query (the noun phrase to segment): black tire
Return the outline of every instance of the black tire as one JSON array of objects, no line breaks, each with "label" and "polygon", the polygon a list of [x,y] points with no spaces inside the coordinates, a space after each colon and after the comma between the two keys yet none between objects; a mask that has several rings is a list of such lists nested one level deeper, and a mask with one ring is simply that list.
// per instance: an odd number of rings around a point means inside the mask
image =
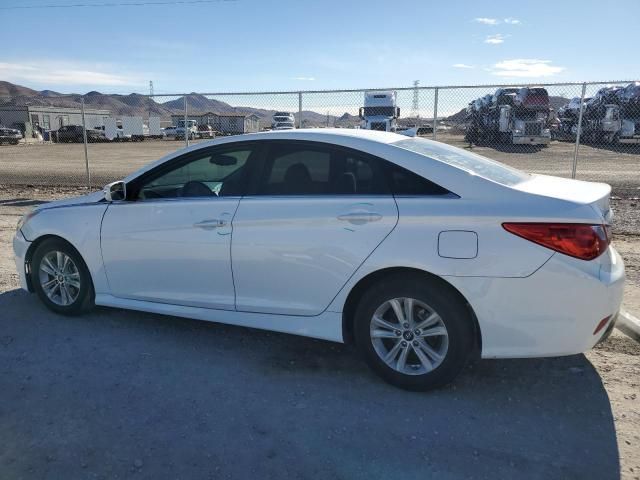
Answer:
[{"label": "black tire", "polygon": [[[361,298],[355,313],[354,324],[354,335],[356,347],[369,367],[385,381],[399,388],[414,391],[424,391],[445,385],[454,380],[464,367],[473,351],[474,339],[474,325],[470,314],[459,294],[439,280],[418,274],[405,274],[391,276],[372,286]],[[387,301],[400,297],[412,298],[429,306],[438,314],[447,331],[448,345],[442,361],[432,370],[422,374],[410,374],[402,373],[387,365],[375,350],[370,330],[374,312]]]},{"label": "black tire", "polygon": [[[57,313],[67,315],[78,315],[84,313],[93,307],[95,295],[92,280],[89,272],[84,261],[78,252],[69,244],[62,239],[52,238],[44,241],[37,247],[33,255],[31,263],[31,281],[35,291],[42,302],[51,310]],[[46,256],[55,251],[64,253],[70,258],[77,269],[80,285],[79,290],[72,287],[69,290],[78,295],[73,301],[66,305],[60,305],[50,298],[45,292],[40,279],[41,267]],[[51,276],[45,272],[45,275]]]}]

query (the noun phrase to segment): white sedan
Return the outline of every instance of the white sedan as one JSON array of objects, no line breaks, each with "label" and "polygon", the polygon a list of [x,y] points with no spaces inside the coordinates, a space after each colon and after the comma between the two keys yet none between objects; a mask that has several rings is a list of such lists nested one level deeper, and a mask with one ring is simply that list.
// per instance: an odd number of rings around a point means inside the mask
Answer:
[{"label": "white sedan", "polygon": [[278,331],[355,344],[370,367],[386,381],[406,389],[421,390],[451,382],[473,354],[488,358],[533,357],[575,354],[590,349],[612,330],[623,295],[624,265],[611,243],[609,185],[528,174],[457,148],[436,142],[384,132],[338,129],[269,132],[222,138],[180,150],[93,194],[42,205],[20,220],[13,244],[22,288],[36,293],[49,309],[62,314],[78,314],[97,304]]}]

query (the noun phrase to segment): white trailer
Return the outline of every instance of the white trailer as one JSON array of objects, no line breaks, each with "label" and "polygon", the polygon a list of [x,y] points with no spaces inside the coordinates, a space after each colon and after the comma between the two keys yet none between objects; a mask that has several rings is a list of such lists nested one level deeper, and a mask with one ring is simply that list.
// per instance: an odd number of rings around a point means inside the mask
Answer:
[{"label": "white trailer", "polygon": [[163,132],[161,128],[160,117],[151,117],[150,115],[148,123],[148,136],[151,138],[163,138]]},{"label": "white trailer", "polygon": [[126,116],[121,118],[122,124],[122,129],[125,137],[130,137],[132,141],[140,141],[144,140],[144,129],[143,120],[141,116]]},{"label": "white trailer", "polygon": [[397,106],[397,91],[374,91],[374,92],[364,92],[364,107],[360,107],[359,114],[361,121],[360,127],[364,129],[396,132],[397,128],[397,120],[400,114],[400,110]]},{"label": "white trailer", "polygon": [[131,141],[131,135],[126,135],[124,132],[122,127],[117,125],[117,120],[112,117],[106,117],[104,120],[104,128],[105,138],[109,141]]}]

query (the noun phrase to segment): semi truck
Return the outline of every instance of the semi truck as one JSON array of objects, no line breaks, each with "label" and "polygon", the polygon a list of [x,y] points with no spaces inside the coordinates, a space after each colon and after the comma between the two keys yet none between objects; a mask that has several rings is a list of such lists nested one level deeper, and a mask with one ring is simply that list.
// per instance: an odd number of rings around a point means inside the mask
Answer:
[{"label": "semi truck", "polygon": [[582,104],[583,113],[581,133],[581,140],[586,143],[631,144],[640,144],[640,82],[635,82],[623,87],[602,87],[592,98],[586,98],[581,101],[580,97],[573,98],[570,102],[558,110],[559,124],[559,136],[565,139],[574,140],[577,134],[579,122],[580,105]]},{"label": "semi truck", "polygon": [[278,111],[273,114],[271,128],[274,130],[289,130],[295,128],[295,118],[293,114],[289,112],[284,112]]},{"label": "semi truck", "polygon": [[359,109],[359,117],[361,120],[360,128],[365,129],[395,132],[397,129],[397,120],[400,115],[400,109],[397,105],[397,91],[374,91],[374,92],[364,92],[364,106]]},{"label": "semi truck", "polygon": [[471,102],[467,108],[465,120],[466,134],[466,139],[469,143],[496,142],[512,144],[539,145],[547,145],[551,139],[551,134],[548,126],[551,110],[549,102],[548,92],[543,87],[524,87],[522,88],[499,88],[493,95],[489,94]]}]

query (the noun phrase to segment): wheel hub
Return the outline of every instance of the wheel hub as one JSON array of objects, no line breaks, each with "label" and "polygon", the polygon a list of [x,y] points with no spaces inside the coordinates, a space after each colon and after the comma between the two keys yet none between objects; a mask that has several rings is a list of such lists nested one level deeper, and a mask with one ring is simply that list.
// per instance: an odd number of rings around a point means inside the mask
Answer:
[{"label": "wheel hub", "polygon": [[412,331],[406,330],[403,334],[403,338],[407,341],[412,341],[414,337],[414,335]]}]

